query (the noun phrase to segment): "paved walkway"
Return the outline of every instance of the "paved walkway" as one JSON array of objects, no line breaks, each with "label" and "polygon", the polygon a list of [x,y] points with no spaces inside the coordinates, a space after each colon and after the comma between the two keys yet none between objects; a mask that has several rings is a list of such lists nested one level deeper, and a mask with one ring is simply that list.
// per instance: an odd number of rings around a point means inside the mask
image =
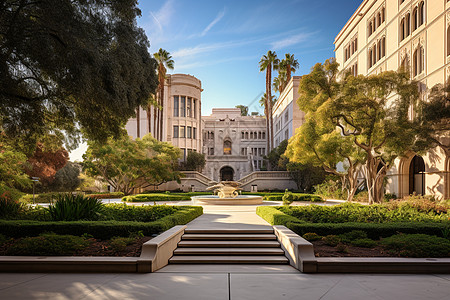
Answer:
[{"label": "paved walkway", "polygon": [[[261,299],[275,300],[282,299],[336,299],[340,300],[361,299],[393,299],[398,300],[409,299],[449,299],[450,291],[450,274],[440,275],[328,274],[304,274],[287,265],[170,265],[155,273],[143,274],[28,274],[0,273],[0,299],[149,299],[168,300],[185,299],[206,300],[221,299],[225,300],[234,299],[242,300]],[[248,228],[270,226],[254,213],[257,206],[205,206],[203,215],[187,225],[191,228],[240,228],[244,226]]]}]

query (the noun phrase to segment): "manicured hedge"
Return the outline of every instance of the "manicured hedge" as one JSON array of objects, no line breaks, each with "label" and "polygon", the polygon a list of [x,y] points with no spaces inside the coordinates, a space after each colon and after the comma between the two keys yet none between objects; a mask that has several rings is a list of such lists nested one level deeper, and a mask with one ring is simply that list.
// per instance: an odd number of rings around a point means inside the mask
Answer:
[{"label": "manicured hedge", "polygon": [[205,195],[211,195],[211,192],[189,192],[185,193],[157,193],[143,194],[131,195],[123,197],[121,201],[128,202],[142,202],[165,201],[190,201],[192,196]]},{"label": "manicured hedge", "polygon": [[284,225],[300,235],[311,232],[324,236],[332,234],[335,235],[346,233],[355,230],[361,230],[367,233],[368,237],[372,239],[378,239],[381,237],[388,237],[399,233],[410,234],[416,234],[418,233],[430,235],[434,235],[442,237],[444,232],[449,228],[449,224],[435,223],[418,223],[414,222],[384,223],[310,223],[286,222]]},{"label": "manicured hedge", "polygon": [[181,206],[179,211],[175,213],[152,222],[113,221],[84,221],[62,222],[35,221],[25,220],[0,220],[0,234],[10,237],[15,237],[36,236],[44,232],[53,232],[59,234],[81,235],[85,233],[90,234],[99,239],[109,239],[115,236],[129,236],[130,233],[141,231],[147,236],[162,232],[176,225],[183,225],[203,214],[203,208],[199,206]]},{"label": "manicured hedge", "polygon": [[290,216],[282,212],[274,207],[268,206],[258,206],[256,210],[256,213],[265,220],[272,225],[284,225],[289,222],[297,222],[299,221],[296,217]]},{"label": "manicured hedge", "polygon": [[85,196],[95,198],[101,199],[116,198],[122,198],[124,195],[124,193],[120,192],[109,192],[111,193],[106,193],[88,194]]},{"label": "manicured hedge", "polygon": [[[322,202],[324,201],[322,197],[317,195],[308,194],[298,193],[292,193],[293,197],[294,197],[293,201],[305,201],[318,202]],[[285,194],[282,194],[278,195],[266,195],[264,198],[264,200],[273,201],[282,201],[283,195]]]}]

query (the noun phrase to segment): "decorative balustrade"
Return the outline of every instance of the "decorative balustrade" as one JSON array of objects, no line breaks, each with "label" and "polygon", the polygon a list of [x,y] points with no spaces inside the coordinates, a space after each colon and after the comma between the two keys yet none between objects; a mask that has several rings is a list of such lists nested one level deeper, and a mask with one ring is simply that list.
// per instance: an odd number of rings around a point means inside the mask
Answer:
[{"label": "decorative balustrade", "polygon": [[263,178],[285,178],[290,179],[291,177],[289,172],[285,171],[256,171],[240,179],[239,182],[242,184],[248,183],[250,181],[254,179]]}]

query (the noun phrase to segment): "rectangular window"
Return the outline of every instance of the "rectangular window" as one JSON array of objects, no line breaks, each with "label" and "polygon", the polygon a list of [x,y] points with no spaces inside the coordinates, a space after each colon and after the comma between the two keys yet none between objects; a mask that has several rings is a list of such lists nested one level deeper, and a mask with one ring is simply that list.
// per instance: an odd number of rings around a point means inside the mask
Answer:
[{"label": "rectangular window", "polygon": [[262,148],[262,152],[264,156],[265,154],[265,148]]},{"label": "rectangular window", "polygon": [[184,148],[182,148],[183,155],[182,160],[185,161],[186,159],[186,149]]},{"label": "rectangular window", "polygon": [[193,137],[192,135],[193,139],[196,139],[196,129],[197,128],[193,127]]},{"label": "rectangular window", "polygon": [[187,102],[187,117],[192,117],[191,111],[192,99],[193,98],[188,97]]},{"label": "rectangular window", "polygon": [[195,99],[193,99],[193,118],[197,118],[196,114],[197,115],[196,111],[197,109],[196,110],[197,105],[195,104],[197,104],[197,100]]},{"label": "rectangular window", "polygon": [[289,131],[290,130],[286,129],[285,134],[285,139],[288,139],[289,137]]},{"label": "rectangular window", "polygon": [[174,117],[178,117],[179,115],[179,98],[178,96],[174,96],[174,108],[173,115]]},{"label": "rectangular window", "polygon": [[286,111],[285,114],[285,124],[289,123],[288,122],[289,116],[288,112],[290,111]]},{"label": "rectangular window", "polygon": [[186,117],[186,98],[185,96],[181,96],[180,113],[180,117]]},{"label": "rectangular window", "polygon": [[173,126],[173,138],[178,138],[179,136],[179,126]]},{"label": "rectangular window", "polygon": [[192,138],[192,127],[191,126],[187,126],[187,136],[185,137],[189,138]]},{"label": "rectangular window", "polygon": [[214,155],[214,149],[215,148],[212,147],[208,148],[208,155]]},{"label": "rectangular window", "polygon": [[180,126],[180,136],[178,137],[183,138],[187,137],[186,136],[186,130],[185,126]]},{"label": "rectangular window", "polygon": [[262,139],[263,139],[267,138],[265,136],[266,134],[263,130],[262,135]]}]

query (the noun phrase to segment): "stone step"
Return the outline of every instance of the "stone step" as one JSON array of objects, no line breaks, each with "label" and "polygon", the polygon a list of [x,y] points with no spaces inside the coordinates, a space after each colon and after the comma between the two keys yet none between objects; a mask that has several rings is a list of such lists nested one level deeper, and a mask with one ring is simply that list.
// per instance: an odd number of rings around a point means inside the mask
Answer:
[{"label": "stone step", "polygon": [[202,247],[214,247],[225,248],[223,247],[230,248],[267,248],[280,247],[280,243],[277,241],[217,241],[207,240],[203,241],[193,240],[183,240],[178,243],[178,247],[193,247],[197,248]]},{"label": "stone step", "polygon": [[187,234],[273,234],[273,228],[269,227],[266,229],[267,228],[255,229],[232,229],[228,228],[220,229],[191,229],[187,228],[184,233]]},{"label": "stone step", "polygon": [[185,234],[182,236],[182,240],[234,240],[232,241],[241,240],[276,240],[276,236],[273,234]]},{"label": "stone step", "polygon": [[284,256],[190,256],[178,255],[172,257],[169,261],[169,263],[176,264],[236,264],[234,263],[243,264],[288,264],[288,259]]},{"label": "stone step", "polygon": [[174,255],[233,255],[284,255],[284,251],[280,248],[178,248],[174,251]]}]

